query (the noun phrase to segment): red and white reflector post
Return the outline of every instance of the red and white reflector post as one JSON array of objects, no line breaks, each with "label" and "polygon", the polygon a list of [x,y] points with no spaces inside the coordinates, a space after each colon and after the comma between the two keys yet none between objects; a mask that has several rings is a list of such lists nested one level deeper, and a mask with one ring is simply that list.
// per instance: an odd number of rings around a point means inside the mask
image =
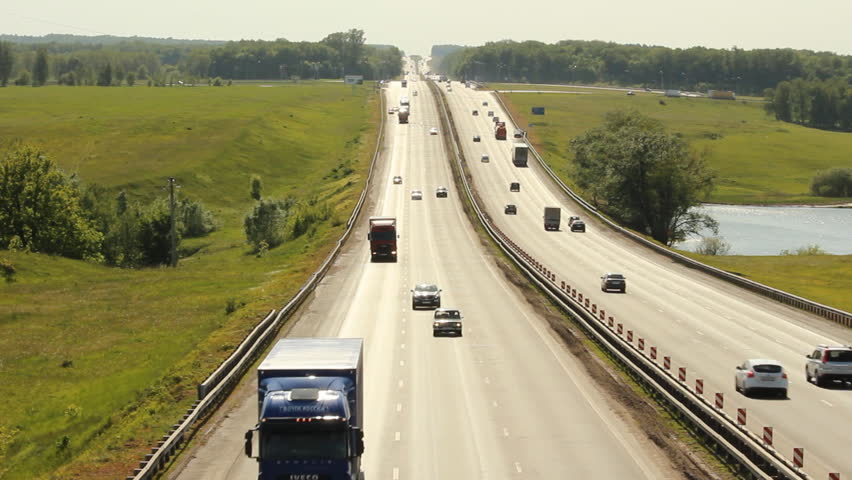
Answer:
[{"label": "red and white reflector post", "polygon": [[632,343],[633,339],[633,331],[631,330],[627,330],[627,341]]},{"label": "red and white reflector post", "polygon": [[840,480],[840,474],[838,473],[829,473],[829,480]]},{"label": "red and white reflector post", "polygon": [[685,382],[686,378],[686,368],[684,367],[679,367],[678,372],[678,380],[681,382]]},{"label": "red and white reflector post", "polygon": [[664,369],[669,370],[671,367],[671,360],[670,356],[664,356],[663,359],[663,365]]},{"label": "red and white reflector post", "polygon": [[763,430],[763,441],[765,445],[771,446],[773,442],[773,427],[764,427]]},{"label": "red and white reflector post", "polygon": [[745,408],[738,408],[737,411],[737,424],[740,426],[746,426],[747,418],[747,412]]},{"label": "red and white reflector post", "polygon": [[793,448],[793,461],[794,465],[798,468],[803,468],[804,448]]},{"label": "red and white reflector post", "polygon": [[702,395],[704,390],[704,384],[703,379],[696,379],[695,390],[697,394]]},{"label": "red and white reflector post", "polygon": [[644,340],[643,338],[639,338],[638,341],[638,349],[641,351],[645,350],[644,349]]},{"label": "red and white reflector post", "polygon": [[623,324],[619,323],[617,325],[617,334],[620,335],[622,334],[623,330]]},{"label": "red and white reflector post", "polygon": [[724,394],[718,391],[715,395],[715,407],[718,409],[723,409],[724,405]]},{"label": "red and white reflector post", "polygon": [[652,360],[656,360],[657,356],[657,349],[655,346],[651,346],[650,349],[650,357]]}]

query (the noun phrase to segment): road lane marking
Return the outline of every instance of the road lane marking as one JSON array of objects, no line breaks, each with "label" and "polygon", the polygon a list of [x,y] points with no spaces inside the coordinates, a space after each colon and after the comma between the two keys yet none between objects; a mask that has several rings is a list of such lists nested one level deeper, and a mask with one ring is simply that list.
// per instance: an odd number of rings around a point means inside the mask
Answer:
[{"label": "road lane marking", "polygon": [[401,334],[404,335],[405,335],[406,331],[404,328],[402,331],[401,329]]},{"label": "road lane marking", "polygon": [[405,343],[401,344],[401,349],[405,349],[405,344],[403,344]]},{"label": "road lane marking", "polygon": [[509,436],[509,432],[507,428],[505,426],[503,429],[503,433],[505,437],[507,437]]},{"label": "road lane marking", "polygon": [[498,403],[496,400],[492,402],[492,403],[495,408],[498,407]]},{"label": "road lane marking", "polygon": [[396,433],[395,431],[395,441],[400,441],[401,434],[398,430]]},{"label": "road lane marking", "polygon": [[404,386],[404,380],[400,379],[398,382],[398,388],[403,388]]},{"label": "road lane marking", "polygon": [[399,469],[396,467],[394,467],[393,470],[393,480],[399,480]]},{"label": "road lane marking", "polygon": [[405,363],[405,361],[404,360],[400,360],[400,366],[403,367],[404,367]]},{"label": "road lane marking", "polygon": [[396,411],[399,412],[403,411],[402,410],[402,405],[401,403],[397,403],[396,407]]},{"label": "road lane marking", "polygon": [[834,405],[829,402],[825,400],[822,400],[820,401],[830,407],[834,407],[832,406]]},{"label": "road lane marking", "polygon": [[522,469],[520,463],[518,462],[514,462],[515,470],[516,468],[517,473],[522,473]]},{"label": "road lane marking", "polygon": [[704,336],[705,334],[701,331],[700,330],[696,330],[696,333],[699,335]]}]

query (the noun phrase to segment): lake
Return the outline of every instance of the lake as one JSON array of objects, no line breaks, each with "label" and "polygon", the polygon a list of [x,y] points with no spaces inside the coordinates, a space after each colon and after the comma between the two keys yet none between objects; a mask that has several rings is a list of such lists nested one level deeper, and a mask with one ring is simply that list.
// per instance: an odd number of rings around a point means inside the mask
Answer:
[{"label": "lake", "polygon": [[[701,206],[698,210],[708,214],[719,223],[719,234],[731,247],[730,255],[779,255],[782,250],[793,250],[810,245],[818,245],[825,253],[843,255],[852,254],[852,208],[804,207],[787,206],[781,207],[714,205]],[[687,250],[695,250],[700,241],[700,237],[696,237],[677,244],[677,248]],[[708,230],[704,235],[713,235]]]}]

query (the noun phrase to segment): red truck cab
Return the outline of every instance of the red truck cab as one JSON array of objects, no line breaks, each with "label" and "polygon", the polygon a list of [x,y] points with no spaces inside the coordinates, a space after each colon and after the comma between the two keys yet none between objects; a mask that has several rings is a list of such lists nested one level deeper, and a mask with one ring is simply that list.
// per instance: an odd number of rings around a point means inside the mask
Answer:
[{"label": "red truck cab", "polygon": [[506,136],[507,134],[506,129],[505,122],[497,122],[495,125],[495,138],[498,140],[506,140]]},{"label": "red truck cab", "polygon": [[382,259],[397,262],[397,244],[396,217],[370,217],[368,239],[370,243],[371,255],[371,261],[376,261]]}]

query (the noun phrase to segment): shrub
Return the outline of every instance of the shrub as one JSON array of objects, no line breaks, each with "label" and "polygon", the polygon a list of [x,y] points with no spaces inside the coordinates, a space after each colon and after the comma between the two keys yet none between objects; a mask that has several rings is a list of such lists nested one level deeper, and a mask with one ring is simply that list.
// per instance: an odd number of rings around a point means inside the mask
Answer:
[{"label": "shrub", "polygon": [[317,223],[324,221],[331,217],[332,213],[331,207],[327,203],[317,204],[315,199],[310,201],[308,206],[301,208],[295,217],[291,232],[293,238],[297,238],[315,228]]},{"label": "shrub", "polygon": [[269,249],[281,244],[285,239],[285,226],[289,216],[291,208],[295,202],[291,199],[282,200],[260,201],[254,208],[252,212],[245,217],[244,224],[245,231],[248,242],[254,246],[256,251],[260,250],[261,242],[265,242]]},{"label": "shrub", "polygon": [[720,237],[703,237],[695,252],[702,255],[729,255],[732,246]]},{"label": "shrub", "polygon": [[14,276],[16,273],[16,268],[9,259],[4,258],[0,260],[0,273],[5,279],[8,283],[14,282]]},{"label": "shrub", "polygon": [[178,216],[181,220],[183,237],[192,238],[206,235],[216,229],[215,221],[212,212],[206,209],[203,204],[199,201],[185,199],[180,202],[178,209]]},{"label": "shrub", "polygon": [[826,253],[822,248],[815,244],[813,245],[809,245],[804,247],[800,247],[794,251],[786,250],[786,249],[781,251],[780,254],[786,256],[790,256],[794,255],[803,256],[826,255]]},{"label": "shrub", "polygon": [[824,171],[821,171],[812,179],[810,187],[811,193],[818,196],[829,197],[848,197],[852,196],[852,168],[835,168]]},{"label": "shrub", "polygon": [[19,77],[15,80],[14,84],[17,86],[26,86],[32,83],[32,77],[29,71],[23,69],[20,73]]}]

